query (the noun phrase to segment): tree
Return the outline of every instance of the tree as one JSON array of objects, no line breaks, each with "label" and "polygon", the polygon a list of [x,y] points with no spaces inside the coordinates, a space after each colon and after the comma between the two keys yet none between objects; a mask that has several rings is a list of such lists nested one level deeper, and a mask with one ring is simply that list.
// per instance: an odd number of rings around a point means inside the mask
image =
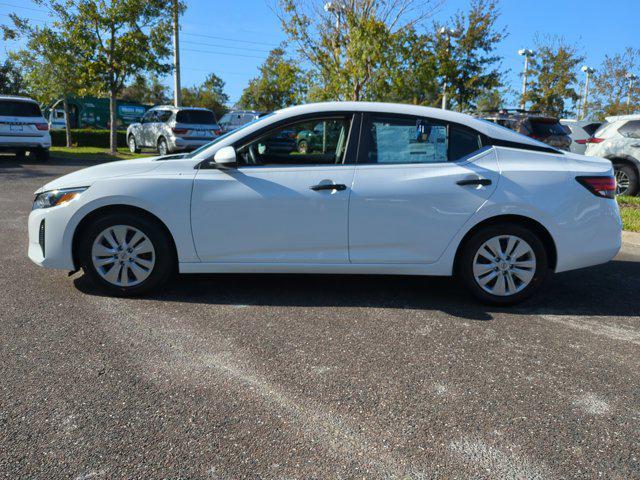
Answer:
[{"label": "tree", "polygon": [[98,93],[108,93],[110,101],[110,149],[113,154],[117,152],[117,131],[116,98],[128,79],[144,72],[163,74],[171,72],[171,64],[165,62],[170,52],[172,2],[161,0],[106,0],[98,2],[94,0],[76,0],[75,4],[77,12],[78,26],[90,35],[87,51],[91,52],[76,66],[83,78],[90,78]]},{"label": "tree", "polygon": [[[310,90],[312,96],[319,99],[356,100],[376,99],[380,88],[388,94],[391,85],[404,73],[391,68],[406,38],[405,34],[430,15],[440,2],[436,0],[356,0],[328,2],[322,10],[320,1],[280,0],[278,14],[285,32],[294,44],[300,57],[311,65],[310,76],[313,80]],[[384,77],[393,74],[393,79]]]},{"label": "tree", "polygon": [[[633,91],[629,91],[630,83],[627,77],[630,73],[640,76],[640,49],[635,49],[627,46],[623,53],[619,53],[612,56],[606,55],[600,67],[596,69],[596,73],[593,78],[592,101],[588,102],[594,114],[601,119],[607,116],[628,114],[637,111],[640,107],[640,80],[633,81]],[[629,93],[632,100],[628,106]]]},{"label": "tree", "polygon": [[7,58],[0,66],[0,94],[9,95],[18,95],[25,94],[26,86],[25,87],[23,76],[20,70],[16,64],[11,58]]},{"label": "tree", "polygon": [[476,110],[475,99],[485,92],[492,91],[501,86],[501,75],[499,70],[501,57],[494,53],[498,44],[507,36],[505,30],[496,30],[496,23],[499,17],[496,0],[473,0],[468,13],[457,12],[449,25],[436,25],[432,43],[438,63],[438,75],[441,85],[446,84],[447,94],[458,111]]},{"label": "tree", "polygon": [[135,101],[145,104],[158,105],[171,103],[171,99],[168,92],[168,87],[162,83],[157,75],[151,75],[148,80],[146,76],[138,75],[130,84],[123,89],[119,96],[122,100]]},{"label": "tree", "polygon": [[229,100],[229,96],[224,91],[225,82],[219,77],[212,72],[206,78],[204,82],[200,85],[182,89],[182,105],[207,108],[213,110],[219,119],[228,109],[226,104]]},{"label": "tree", "polygon": [[295,62],[286,59],[283,48],[276,48],[271,51],[266,60],[260,68],[260,76],[251,80],[243,92],[239,101],[239,107],[249,109],[267,111],[272,111],[302,102],[306,90],[302,80],[302,72]]},{"label": "tree", "polygon": [[481,112],[484,111],[496,111],[500,109],[505,107],[505,97],[504,92],[496,88],[494,89],[487,90],[479,95],[475,100],[476,109]]},{"label": "tree", "polygon": [[536,39],[536,56],[530,59],[530,70],[526,100],[532,101],[532,110],[538,110],[545,114],[558,117],[568,116],[574,113],[569,110],[568,100],[575,105],[581,95],[577,92],[578,82],[576,73],[579,65],[584,61],[584,57],[578,53],[577,47],[567,43],[560,37],[552,37],[542,40]]},{"label": "tree", "polygon": [[71,148],[72,143],[68,97],[79,93],[83,87],[75,65],[78,59],[83,57],[88,35],[78,27],[76,15],[63,5],[53,4],[50,11],[54,19],[50,26],[34,27],[28,21],[12,14],[13,28],[4,27],[5,37],[23,37],[27,40],[25,48],[13,53],[12,57],[21,64],[25,73],[24,80],[29,93],[43,104],[49,104],[62,98],[65,115],[66,145]]}]

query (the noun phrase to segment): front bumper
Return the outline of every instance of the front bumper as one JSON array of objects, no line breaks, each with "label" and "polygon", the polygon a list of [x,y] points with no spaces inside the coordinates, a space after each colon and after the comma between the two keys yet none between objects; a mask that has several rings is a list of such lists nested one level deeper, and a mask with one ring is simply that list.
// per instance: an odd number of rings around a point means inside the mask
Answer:
[{"label": "front bumper", "polygon": [[28,221],[28,256],[34,263],[47,268],[70,270],[75,270],[72,254],[71,240],[65,237],[65,229],[69,221],[70,211],[64,209],[68,206],[63,205],[46,209],[36,209],[30,213]]}]

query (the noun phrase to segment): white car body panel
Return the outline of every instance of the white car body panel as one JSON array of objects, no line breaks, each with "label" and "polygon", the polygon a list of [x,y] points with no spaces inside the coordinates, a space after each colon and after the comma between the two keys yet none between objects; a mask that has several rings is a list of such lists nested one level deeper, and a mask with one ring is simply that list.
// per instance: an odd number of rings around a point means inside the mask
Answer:
[{"label": "white car body panel", "polygon": [[[430,275],[451,275],[460,242],[473,227],[496,216],[517,215],[539,223],[548,231],[557,249],[557,272],[606,262],[615,256],[621,246],[621,221],[615,200],[596,197],[575,180],[576,175],[612,175],[610,161],[578,155],[526,150],[527,145],[549,149],[546,145],[502,127],[461,114],[417,106],[346,102],[309,105],[284,109],[219,139],[216,143],[190,157],[177,156],[166,161],[155,158],[109,163],[81,170],[48,183],[40,191],[77,187],[90,187],[76,199],[59,207],[33,210],[29,219],[29,257],[44,267],[74,270],[73,236],[82,219],[95,209],[112,205],[128,205],[148,211],[165,224],[176,246],[181,273],[267,272],[280,273],[360,273]],[[495,139],[522,144],[525,149],[494,145],[463,161],[437,164],[296,166],[292,167],[243,167],[235,169],[197,169],[201,162],[211,159],[215,152],[268,125],[304,114],[340,111],[402,113],[461,123]],[[328,181],[347,185],[344,191],[311,191],[309,186]],[[458,186],[455,181],[476,176],[492,180],[491,186]],[[46,226],[46,257],[38,244],[38,229],[43,218]]]}]

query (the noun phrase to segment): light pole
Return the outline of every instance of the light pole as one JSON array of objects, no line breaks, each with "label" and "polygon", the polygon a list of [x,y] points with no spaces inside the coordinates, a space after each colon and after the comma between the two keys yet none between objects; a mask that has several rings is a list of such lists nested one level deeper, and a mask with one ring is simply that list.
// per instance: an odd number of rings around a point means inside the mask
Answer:
[{"label": "light pole", "polygon": [[629,81],[629,88],[627,102],[627,113],[631,115],[631,99],[633,91],[633,87],[634,81],[638,79],[638,76],[634,74],[629,72],[625,76]]},{"label": "light pole", "polygon": [[[446,40],[446,52],[448,56],[451,46],[451,37],[455,36],[456,32],[452,28],[446,27],[441,27],[439,31],[440,34],[445,36]],[[447,80],[446,75],[443,80],[443,89],[441,109],[447,109]]]},{"label": "light pole", "polygon": [[329,1],[324,4],[324,10],[329,13],[333,13],[336,18],[336,29],[340,30],[340,14],[344,6],[339,2],[335,2]]},{"label": "light pole", "polygon": [[524,68],[523,75],[522,92],[521,107],[524,111],[526,108],[526,100],[527,82],[527,78],[529,62],[529,58],[535,56],[535,51],[528,49],[524,48],[517,51],[520,56],[524,56]]},{"label": "light pole", "polygon": [[588,100],[589,86],[590,76],[597,71],[593,68],[584,65],[581,69],[586,75],[584,96],[582,112],[580,119],[584,119],[586,117],[588,108]]},{"label": "light pole", "polygon": [[174,58],[174,106],[179,107],[181,104],[181,89],[180,66],[179,39],[179,5],[178,0],[173,0],[173,36]]}]

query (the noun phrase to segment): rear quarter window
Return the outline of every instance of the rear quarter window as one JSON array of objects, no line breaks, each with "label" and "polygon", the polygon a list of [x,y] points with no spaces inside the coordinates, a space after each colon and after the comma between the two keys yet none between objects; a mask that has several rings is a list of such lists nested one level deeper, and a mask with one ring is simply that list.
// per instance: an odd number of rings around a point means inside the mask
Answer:
[{"label": "rear quarter window", "polygon": [[8,100],[0,100],[0,116],[30,117],[41,117],[42,115],[39,106],[35,103],[31,102]]},{"label": "rear quarter window", "polygon": [[583,129],[588,135],[593,136],[596,131],[598,130],[601,125],[601,123],[595,122],[597,123],[592,123],[584,126]]}]

